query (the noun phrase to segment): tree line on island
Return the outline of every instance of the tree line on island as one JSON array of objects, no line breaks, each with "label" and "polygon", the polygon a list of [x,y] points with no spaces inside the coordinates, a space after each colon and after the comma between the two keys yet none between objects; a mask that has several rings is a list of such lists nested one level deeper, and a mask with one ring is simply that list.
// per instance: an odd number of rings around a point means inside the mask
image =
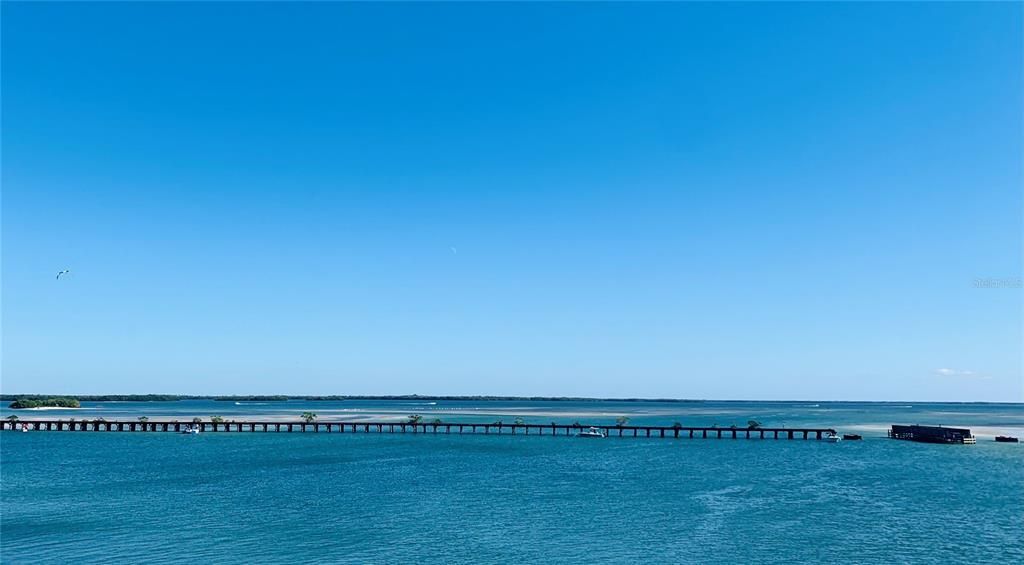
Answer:
[{"label": "tree line on island", "polygon": [[[404,401],[554,401],[595,402],[609,401],[624,402],[652,402],[681,403],[704,402],[694,399],[654,398],[594,398],[559,396],[503,396],[481,395],[285,395],[180,395],[158,394],[138,394],[136,395],[62,395],[58,398],[75,399],[79,401],[96,402],[112,401],[129,402],[163,402],[187,400],[242,401],[257,401],[261,402],[298,400],[303,401],[387,400]],[[56,397],[51,395],[31,394],[0,394],[0,401],[48,400]]]},{"label": "tree line on island", "polygon": [[63,397],[38,397],[36,398],[19,398],[13,401],[8,407],[14,409],[27,409],[48,407],[63,408],[79,408],[80,404],[79,400],[75,398]]}]

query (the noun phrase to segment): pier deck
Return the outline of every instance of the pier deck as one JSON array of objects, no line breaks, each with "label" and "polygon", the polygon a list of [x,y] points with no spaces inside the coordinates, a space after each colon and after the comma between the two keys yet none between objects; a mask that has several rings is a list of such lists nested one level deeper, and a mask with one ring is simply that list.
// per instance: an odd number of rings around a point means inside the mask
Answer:
[{"label": "pier deck", "polygon": [[191,422],[156,420],[147,421],[99,420],[63,420],[42,419],[36,420],[1,421],[0,430],[17,431],[25,426],[32,431],[147,432],[181,432],[190,426],[198,426],[201,432],[221,433],[225,432],[246,433],[265,432],[284,433],[295,432],[318,433],[402,433],[425,434],[491,434],[569,436],[590,427],[605,431],[609,437],[751,439],[820,439],[836,431],[830,428],[726,428],[718,427],[603,425],[472,423],[463,422],[441,423],[378,422],[311,422],[253,421]]}]

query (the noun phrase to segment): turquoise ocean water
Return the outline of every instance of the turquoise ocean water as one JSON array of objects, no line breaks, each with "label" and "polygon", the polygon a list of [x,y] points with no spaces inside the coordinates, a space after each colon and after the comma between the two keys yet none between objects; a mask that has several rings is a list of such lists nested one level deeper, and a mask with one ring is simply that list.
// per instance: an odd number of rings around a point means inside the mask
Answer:
[{"label": "turquoise ocean water", "polygon": [[[157,433],[4,432],[0,437],[0,560],[4,563],[324,562],[339,563],[512,563],[783,563],[787,562],[916,563],[1011,563],[1024,561],[1024,451],[1020,444],[997,444],[990,439],[994,433],[1024,434],[1024,406],[975,404],[792,403],[707,402],[687,403],[551,402],[297,402],[261,404],[185,401],[172,403],[86,403],[80,411],[18,412],[19,417],[188,419],[216,414],[231,420],[253,416],[291,421],[310,408],[323,420],[396,419],[413,412],[447,421],[502,421],[606,423],[623,414],[640,424],[741,425],[754,418],[766,426],[825,425],[866,436],[864,441],[833,444],[817,441],[608,438],[603,440],[509,435],[210,433],[197,436]],[[884,439],[884,427],[896,422],[972,427],[980,439],[975,446],[928,445]]]}]

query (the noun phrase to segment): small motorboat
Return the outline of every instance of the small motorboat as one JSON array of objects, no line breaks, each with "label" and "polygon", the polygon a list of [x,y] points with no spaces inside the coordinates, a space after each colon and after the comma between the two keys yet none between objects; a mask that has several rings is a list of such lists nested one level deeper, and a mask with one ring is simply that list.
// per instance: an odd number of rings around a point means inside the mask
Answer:
[{"label": "small motorboat", "polygon": [[188,426],[183,430],[180,432],[183,434],[192,435],[196,435],[200,433],[200,430],[198,426],[192,427],[194,426]]},{"label": "small motorboat", "polygon": [[28,432],[30,431],[28,425],[24,423],[21,426],[21,431],[24,432]]},{"label": "small motorboat", "polygon": [[841,439],[848,440],[862,440],[862,436],[858,434],[844,434]]},{"label": "small motorboat", "polygon": [[996,442],[1007,443],[1018,443],[1019,441],[1018,437],[1008,436],[996,436],[995,439]]},{"label": "small motorboat", "polygon": [[830,432],[828,435],[823,438],[826,442],[835,443],[843,440],[843,438],[834,432]]},{"label": "small motorboat", "polygon": [[578,438],[579,437],[584,437],[605,438],[607,434],[603,431],[598,428],[594,427],[590,427],[585,430],[582,430],[576,434]]}]

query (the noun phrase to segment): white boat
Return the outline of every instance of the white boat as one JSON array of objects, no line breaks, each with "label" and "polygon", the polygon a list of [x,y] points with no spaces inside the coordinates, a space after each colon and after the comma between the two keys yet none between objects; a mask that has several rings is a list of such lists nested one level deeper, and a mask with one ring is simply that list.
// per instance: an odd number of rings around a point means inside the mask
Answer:
[{"label": "white boat", "polygon": [[835,433],[835,432],[831,432],[823,439],[828,442],[835,443],[841,441],[842,441],[842,437]]},{"label": "white boat", "polygon": [[181,433],[183,434],[196,435],[200,433],[200,430],[198,426],[192,427],[194,426],[187,426]]},{"label": "white boat", "polygon": [[21,431],[24,432],[28,432],[30,431],[28,425],[23,423],[21,426]]},{"label": "white boat", "polygon": [[603,431],[598,428],[594,427],[590,427],[585,430],[582,430],[576,434],[578,438],[579,437],[589,437],[604,438],[607,434]]}]

